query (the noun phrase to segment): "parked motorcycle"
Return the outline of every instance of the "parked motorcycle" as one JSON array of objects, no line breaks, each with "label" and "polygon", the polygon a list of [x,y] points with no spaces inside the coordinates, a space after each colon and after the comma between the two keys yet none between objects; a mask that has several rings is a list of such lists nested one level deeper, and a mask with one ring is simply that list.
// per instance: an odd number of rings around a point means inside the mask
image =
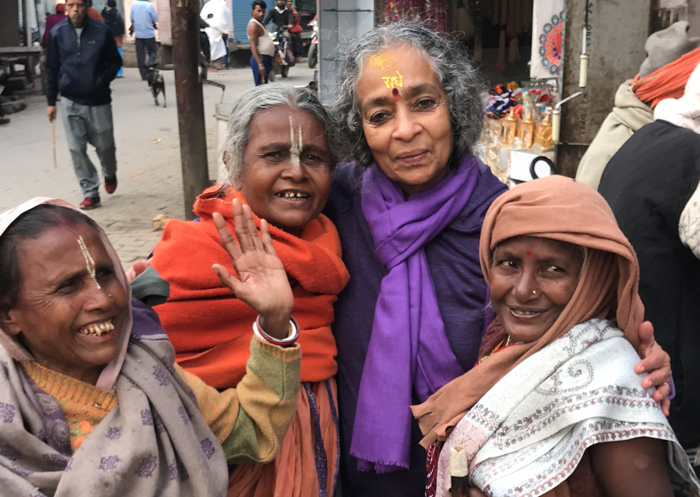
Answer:
[{"label": "parked motorcycle", "polygon": [[280,75],[284,78],[287,78],[289,74],[289,69],[295,65],[295,58],[292,49],[290,35],[286,26],[279,27],[272,22],[268,27],[268,33],[273,40],[275,47],[275,56],[273,60],[273,71],[268,77],[270,82],[274,82],[276,75]]},{"label": "parked motorcycle", "polygon": [[313,31],[309,48],[308,55],[308,64],[309,68],[314,69],[318,62],[318,25],[317,21],[312,21]]}]

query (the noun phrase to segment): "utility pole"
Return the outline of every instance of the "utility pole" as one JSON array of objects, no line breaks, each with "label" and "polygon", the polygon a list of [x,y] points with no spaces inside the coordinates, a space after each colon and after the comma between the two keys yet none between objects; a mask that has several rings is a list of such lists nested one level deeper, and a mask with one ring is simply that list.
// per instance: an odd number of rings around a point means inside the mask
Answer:
[{"label": "utility pole", "polygon": [[175,79],[184,197],[186,219],[191,220],[195,218],[192,208],[197,196],[209,186],[205,122],[202,86],[198,75],[200,46],[199,35],[199,0],[170,0],[172,25],[173,60],[175,71]]}]

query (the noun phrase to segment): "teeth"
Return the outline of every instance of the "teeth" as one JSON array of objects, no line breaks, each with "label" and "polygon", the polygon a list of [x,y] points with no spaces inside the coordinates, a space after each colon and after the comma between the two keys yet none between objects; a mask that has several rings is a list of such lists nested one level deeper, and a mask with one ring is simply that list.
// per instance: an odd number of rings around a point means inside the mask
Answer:
[{"label": "teeth", "polygon": [[288,199],[297,198],[303,199],[308,198],[308,195],[302,193],[290,192],[284,192],[286,193],[278,194],[278,195]]},{"label": "teeth", "polygon": [[96,336],[100,336],[103,334],[113,330],[114,326],[111,321],[106,321],[108,322],[100,323],[81,328],[79,331],[82,334]]}]

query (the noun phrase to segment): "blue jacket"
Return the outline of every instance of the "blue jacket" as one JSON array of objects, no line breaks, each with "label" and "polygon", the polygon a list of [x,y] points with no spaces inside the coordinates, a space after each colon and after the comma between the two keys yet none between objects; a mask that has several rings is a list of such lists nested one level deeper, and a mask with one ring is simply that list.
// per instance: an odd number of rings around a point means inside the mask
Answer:
[{"label": "blue jacket", "polygon": [[109,104],[111,100],[109,85],[121,67],[122,61],[117,49],[114,37],[107,26],[86,16],[80,40],[78,40],[76,31],[67,19],[56,25],[50,32],[46,58],[47,90],[48,106],[55,106],[57,93],[79,104],[96,106]]}]

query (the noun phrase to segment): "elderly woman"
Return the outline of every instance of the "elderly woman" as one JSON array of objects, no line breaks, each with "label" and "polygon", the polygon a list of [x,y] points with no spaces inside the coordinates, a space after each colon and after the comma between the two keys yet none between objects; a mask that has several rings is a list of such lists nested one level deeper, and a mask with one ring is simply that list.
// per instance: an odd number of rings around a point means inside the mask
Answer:
[{"label": "elderly woman", "polygon": [[297,413],[276,460],[268,465],[237,465],[231,477],[229,495],[244,496],[316,497],[333,494],[338,470],[338,429],[336,383],[336,346],[330,327],[333,320],[333,303],[350,278],[341,259],[340,244],[335,227],[321,212],[329,196],[331,172],[336,162],[328,133],[329,116],[316,97],[307,91],[278,84],[252,89],[242,94],[233,106],[224,151],[224,160],[230,174],[230,185],[216,185],[200,195],[194,206],[198,222],[170,221],[155,249],[151,265],[171,287],[168,302],[155,308],[177,353],[176,360],[181,367],[218,389],[236,387],[246,373],[247,344],[252,336],[256,313],[244,300],[233,298],[227,288],[207,269],[226,254],[212,219],[218,212],[230,223],[231,202],[237,199],[251,207],[257,224],[260,217],[268,220],[273,244],[283,264],[294,293],[294,315],[301,329],[299,341],[303,352]]},{"label": "elderly woman", "polygon": [[[399,23],[375,28],[350,46],[340,69],[338,95],[332,114],[338,121],[337,137],[347,146],[345,156],[355,162],[341,165],[334,171],[327,213],[338,229],[343,248],[343,258],[352,278],[338,300],[333,330],[338,344],[338,378],[342,447],[341,468],[343,495],[352,497],[370,495],[416,497],[424,495],[426,452],[418,446],[421,435],[408,406],[424,401],[448,382],[469,370],[476,361],[482,335],[491,318],[484,314],[489,294],[478,262],[479,235],[486,210],[506,189],[470,151],[480,133],[482,120],[481,87],[465,53],[457,45],[418,25]],[[668,356],[655,345],[647,332],[637,349],[648,359],[639,366],[659,370],[645,380],[646,386],[661,385],[657,400],[668,394]]]},{"label": "elderly woman", "polygon": [[611,495],[622,497],[671,497],[673,493],[668,471],[677,473],[697,491],[700,487],[688,459],[650,391],[643,386],[642,376],[632,373],[638,358],[633,346],[639,343],[638,329],[645,311],[638,294],[639,269],[634,250],[618,227],[610,207],[595,190],[572,179],[554,176],[515,187],[492,204],[485,218],[479,251],[482,270],[489,284],[491,303],[498,316],[488,331],[500,334],[500,344],[469,372],[439,390],[425,404],[413,408],[426,435],[424,446],[445,438],[450,427],[455,426],[441,451],[436,473],[438,497],[450,496],[450,461],[463,457],[468,466],[471,483],[487,495],[507,496],[593,497]]},{"label": "elderly woman", "polygon": [[[130,290],[116,254],[102,230],[91,219],[62,201],[38,198],[0,215],[0,362],[0,478],[3,495],[24,496],[217,496],[226,492],[229,464],[270,461],[275,455],[295,413],[301,352],[294,340],[298,333],[290,319],[293,297],[282,265],[274,251],[266,223],[261,224],[262,242],[258,237],[250,211],[234,203],[238,246],[220,216],[215,221],[227,250],[209,272],[219,274],[223,284],[259,313],[257,336],[250,341],[248,372],[237,388],[220,393],[174,364],[174,352],[154,312],[136,300],[132,304]],[[233,278],[222,264],[236,269],[240,279]]]}]

